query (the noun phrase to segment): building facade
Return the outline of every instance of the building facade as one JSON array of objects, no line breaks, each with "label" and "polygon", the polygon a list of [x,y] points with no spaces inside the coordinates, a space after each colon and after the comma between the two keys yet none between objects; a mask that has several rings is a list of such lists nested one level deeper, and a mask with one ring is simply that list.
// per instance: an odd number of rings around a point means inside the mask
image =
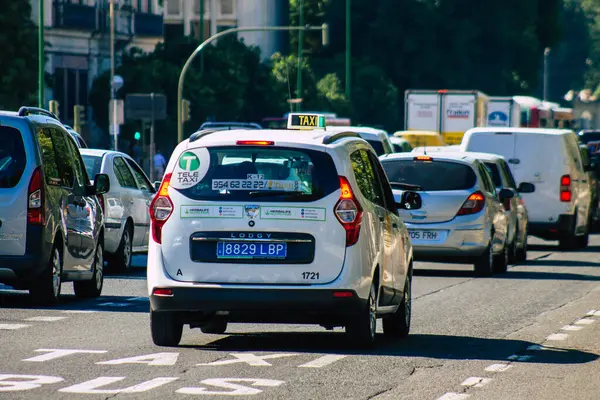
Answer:
[{"label": "building facade", "polygon": [[[44,1],[44,23],[46,46],[46,72],[53,75],[53,86],[45,90],[45,104],[48,105],[49,100],[57,100],[59,104],[60,118],[68,124],[73,122],[73,106],[77,104],[88,106],[88,93],[95,78],[110,68],[110,20],[109,10],[110,0],[31,0],[32,18],[37,25],[39,18],[39,1]],[[115,57],[117,66],[122,52],[131,47],[138,47],[148,52],[153,51],[156,45],[163,40],[163,8],[159,6],[159,0],[115,0]],[[89,141],[93,127],[89,125],[82,133]],[[91,112],[85,112],[89,122],[91,122]]]}]

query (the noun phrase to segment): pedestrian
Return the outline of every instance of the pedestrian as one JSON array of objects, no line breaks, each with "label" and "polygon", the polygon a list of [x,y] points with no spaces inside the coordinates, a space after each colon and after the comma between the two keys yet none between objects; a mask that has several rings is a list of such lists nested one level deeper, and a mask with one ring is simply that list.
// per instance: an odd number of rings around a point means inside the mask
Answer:
[{"label": "pedestrian", "polygon": [[157,180],[162,180],[167,164],[165,157],[161,153],[160,149],[157,149],[156,153],[153,160],[154,166],[154,179]]}]

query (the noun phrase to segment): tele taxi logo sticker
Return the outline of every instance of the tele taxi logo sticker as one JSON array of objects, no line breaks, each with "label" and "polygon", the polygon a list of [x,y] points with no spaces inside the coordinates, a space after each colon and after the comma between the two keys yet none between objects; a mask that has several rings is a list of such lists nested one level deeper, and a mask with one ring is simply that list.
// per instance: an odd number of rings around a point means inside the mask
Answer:
[{"label": "tele taxi logo sticker", "polygon": [[180,157],[179,162],[179,167],[184,170],[187,171],[193,171],[197,170],[200,166],[200,161],[197,155],[192,152],[186,152]]}]

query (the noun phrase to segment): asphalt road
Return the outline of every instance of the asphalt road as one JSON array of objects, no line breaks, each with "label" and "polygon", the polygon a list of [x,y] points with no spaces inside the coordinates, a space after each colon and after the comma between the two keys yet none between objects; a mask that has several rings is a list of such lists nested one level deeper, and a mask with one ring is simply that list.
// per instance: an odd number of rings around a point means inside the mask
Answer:
[{"label": "asphalt road", "polygon": [[148,303],[145,286],[145,257],[136,257],[136,268],[126,275],[106,277],[104,296],[92,301],[75,300],[70,285],[65,285],[62,303],[54,308],[32,307],[24,293],[0,289],[0,399],[106,399],[111,398],[152,399],[204,397],[274,399],[445,399],[598,399],[600,395],[600,339],[600,236],[595,236],[588,250],[568,253],[558,251],[555,244],[532,239],[528,264],[511,267],[507,273],[489,278],[474,278],[470,266],[426,263],[417,263],[414,281],[412,332],[406,340],[390,341],[379,335],[377,347],[370,351],[351,350],[342,331],[328,332],[319,327],[295,325],[230,325],[226,335],[206,335],[185,327],[181,348],[162,348],[152,345],[149,330]]}]

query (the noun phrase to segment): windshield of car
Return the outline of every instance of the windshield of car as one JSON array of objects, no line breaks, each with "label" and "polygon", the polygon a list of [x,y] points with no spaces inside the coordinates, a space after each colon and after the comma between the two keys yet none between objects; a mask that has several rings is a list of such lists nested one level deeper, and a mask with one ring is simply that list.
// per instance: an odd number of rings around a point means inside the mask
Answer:
[{"label": "windshield of car", "polygon": [[378,156],[385,154],[385,151],[382,142],[377,140],[367,140],[367,141],[373,148]]},{"label": "windshield of car", "polygon": [[14,128],[0,126],[0,137],[2,137],[2,141],[0,141],[0,188],[11,188],[15,187],[22,177],[25,167],[26,161],[26,157],[24,145],[20,131]]},{"label": "windshield of car", "polygon": [[[207,149],[210,160],[208,168],[194,185],[190,187],[177,188],[177,181],[173,187],[189,198],[195,200],[240,201],[283,202],[306,202],[318,200],[339,189],[339,179],[331,157],[326,153],[312,150],[277,147],[250,146],[243,148],[237,147],[212,147]],[[181,155],[180,161],[188,157],[185,152]],[[174,180],[179,179],[174,172]]]},{"label": "windshield of car", "polygon": [[476,175],[470,166],[463,164],[450,161],[414,161],[409,159],[407,160],[391,160],[382,162],[383,167],[387,175],[390,182],[394,182],[420,186],[423,191],[434,191],[465,190],[474,187],[476,183]]},{"label": "windshield of car", "polygon": [[83,161],[85,165],[86,170],[91,180],[93,180],[96,175],[100,173],[101,169],[102,161],[102,156],[82,155]]},{"label": "windshield of car", "polygon": [[488,169],[492,178],[493,182],[496,187],[502,187],[502,183],[498,167],[495,163],[491,162],[484,162],[485,165]]}]

